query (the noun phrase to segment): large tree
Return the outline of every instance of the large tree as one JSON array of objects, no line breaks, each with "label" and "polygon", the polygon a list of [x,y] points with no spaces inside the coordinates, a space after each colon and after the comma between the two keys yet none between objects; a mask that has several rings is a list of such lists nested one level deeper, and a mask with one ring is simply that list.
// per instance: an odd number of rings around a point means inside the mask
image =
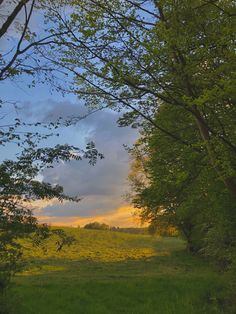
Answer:
[{"label": "large tree", "polygon": [[234,45],[234,6],[232,2],[227,0],[221,1],[176,1],[172,0],[158,1],[151,0],[145,1],[134,0],[118,1],[72,1],[73,12],[65,15],[52,4],[49,11],[61,32],[66,34],[59,37],[64,46],[46,54],[45,49],[39,49],[44,56],[55,65],[62,66],[74,75],[74,82],[70,90],[85,98],[88,105],[97,107],[106,105],[117,110],[128,110],[120,123],[124,125],[134,122],[140,123],[140,118],[145,120],[171,138],[195,150],[194,145],[182,137],[177,130],[171,130],[169,126],[158,125],[154,118],[162,102],[172,107],[179,107],[192,118],[192,123],[197,126],[200,142],[199,147],[206,151],[208,160],[214,170],[229,192],[236,197],[236,189],[235,158],[236,154],[235,131],[234,127],[236,115],[234,103],[235,96],[234,81],[235,58]]},{"label": "large tree", "polygon": [[198,149],[193,151],[191,147],[175,141],[158,130],[149,128],[142,131],[142,136],[130,151],[133,158],[132,170],[129,177],[131,184],[130,198],[135,207],[140,208],[140,217],[145,221],[150,223],[151,230],[160,230],[170,227],[177,227],[187,241],[188,247],[191,251],[213,256],[222,268],[232,266],[236,252],[236,227],[235,200],[227,190],[222,181],[218,179],[216,174],[209,163],[207,154],[204,149],[199,149],[201,143],[199,139],[198,131],[189,114],[185,115],[181,108],[162,105],[156,118],[156,122],[161,125],[167,125],[168,121],[172,121],[170,128],[178,129],[181,137],[188,141]]}]

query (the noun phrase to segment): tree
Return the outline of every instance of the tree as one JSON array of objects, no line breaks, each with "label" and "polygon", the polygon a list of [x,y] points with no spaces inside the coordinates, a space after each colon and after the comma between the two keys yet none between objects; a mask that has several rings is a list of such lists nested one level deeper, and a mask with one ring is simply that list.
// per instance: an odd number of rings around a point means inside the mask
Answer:
[{"label": "tree", "polygon": [[232,268],[236,252],[235,231],[236,222],[235,209],[235,200],[217,177],[217,175],[208,162],[207,154],[201,146],[197,129],[190,116],[184,115],[181,108],[170,107],[166,105],[162,105],[156,118],[157,124],[163,125],[171,120],[173,129],[178,129],[182,138],[188,141],[198,149],[193,151],[190,147],[175,141],[156,129],[143,131],[142,136],[131,151],[134,161],[134,165],[139,164],[138,171],[133,171],[130,176],[131,186],[131,199],[135,207],[141,208],[140,218],[149,222],[152,231],[176,227],[183,235],[187,241],[189,250],[195,253],[199,253],[214,257],[221,269]]},{"label": "tree", "polygon": [[[120,121],[121,125],[133,124],[140,125],[144,120],[173,139],[195,150],[191,143],[183,139],[177,130],[171,130],[168,126],[156,124],[155,115],[162,103],[182,109],[184,114],[189,114],[197,128],[202,147],[206,151],[208,160],[218,177],[230,193],[236,196],[235,154],[236,150],[234,127],[234,122],[236,116],[234,102],[235,92],[233,87],[235,60],[233,41],[234,17],[232,2],[227,0],[221,1],[185,1],[177,2],[173,0],[163,1],[135,1],[131,0],[111,2],[91,0],[87,1],[72,2],[73,12],[65,18],[52,4],[50,13],[54,18],[60,30],[69,33],[60,36],[63,47],[54,51],[57,56],[49,55],[48,60],[58,66],[62,66],[74,75],[74,84],[70,89],[86,99],[87,104],[93,108],[106,105],[117,110],[128,110]],[[45,51],[40,52],[45,55]]]},{"label": "tree", "polygon": [[105,224],[106,223],[93,222],[91,223],[89,223],[84,226],[85,229],[89,229],[104,230],[108,230],[110,229],[109,225]]},{"label": "tree", "polygon": [[[26,133],[26,144],[22,139],[17,132],[13,134],[13,139],[17,138],[19,143],[22,145],[21,150],[15,160],[5,160],[0,165],[0,287],[4,288],[7,285],[12,274],[19,270],[22,247],[19,243],[18,239],[26,236],[31,237],[35,245],[41,244],[43,240],[55,233],[58,238],[57,243],[58,251],[62,246],[73,242],[73,238],[67,235],[63,230],[57,229],[51,230],[46,224],[40,225],[34,216],[31,202],[35,200],[56,198],[60,201],[67,200],[79,202],[79,198],[65,195],[61,186],[54,186],[43,181],[41,182],[36,179],[37,175],[47,167],[52,167],[56,162],[65,161],[69,161],[72,159],[80,160],[83,158],[89,159],[89,163],[94,164],[98,158],[103,157],[97,151],[93,143],[87,145],[86,150],[82,150],[76,147],[66,145],[57,145],[54,147],[39,147],[39,141],[46,137],[36,133]],[[8,142],[12,142],[11,134],[4,133],[6,146],[6,136],[8,136]]]}]

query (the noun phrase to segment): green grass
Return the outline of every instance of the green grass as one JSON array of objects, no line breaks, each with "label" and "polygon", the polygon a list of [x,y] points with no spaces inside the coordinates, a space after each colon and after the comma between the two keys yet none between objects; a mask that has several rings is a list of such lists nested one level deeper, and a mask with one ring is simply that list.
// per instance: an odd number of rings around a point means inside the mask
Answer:
[{"label": "green grass", "polygon": [[51,239],[48,244],[48,255],[26,243],[25,258],[29,263],[28,268],[16,276],[10,290],[10,296],[15,309],[15,313],[34,314],[108,314],[119,313],[136,314],[140,313],[155,314],[198,314],[225,313],[221,307],[216,296],[226,287],[227,279],[223,275],[216,273],[208,263],[190,255],[185,250],[185,243],[179,238],[155,238],[144,235],[136,235],[105,231],[98,231],[78,229],[66,229],[78,239],[77,243],[59,253],[55,252],[55,247]]}]

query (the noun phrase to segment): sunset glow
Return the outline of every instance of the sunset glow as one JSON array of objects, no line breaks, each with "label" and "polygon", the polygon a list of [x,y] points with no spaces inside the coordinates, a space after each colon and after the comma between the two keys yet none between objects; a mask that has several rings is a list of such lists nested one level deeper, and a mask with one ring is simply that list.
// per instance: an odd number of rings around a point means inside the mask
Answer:
[{"label": "sunset glow", "polygon": [[[40,215],[40,209],[37,210],[38,214],[37,217],[41,223],[47,223],[51,225],[70,226],[76,227],[81,226],[82,227],[88,223],[96,221],[97,222],[108,224],[109,226],[124,227],[140,227],[141,225],[139,218],[136,214],[136,210],[132,207],[127,205],[127,206],[120,207],[106,214],[96,215],[87,217],[73,216],[72,217],[44,216]],[[51,201],[51,204],[55,204],[54,201]]]}]

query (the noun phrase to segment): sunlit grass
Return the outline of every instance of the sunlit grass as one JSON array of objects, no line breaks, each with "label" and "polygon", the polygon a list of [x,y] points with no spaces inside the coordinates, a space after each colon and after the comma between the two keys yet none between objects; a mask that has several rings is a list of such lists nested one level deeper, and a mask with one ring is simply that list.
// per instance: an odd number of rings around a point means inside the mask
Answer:
[{"label": "sunlit grass", "polygon": [[[162,242],[160,242],[159,250],[157,251],[154,244],[157,244],[157,240],[153,239],[149,236],[144,236],[113,232],[109,231],[101,231],[67,228],[68,232],[78,241],[69,247],[66,247],[58,254],[53,238],[47,241],[46,248],[47,246],[47,255],[44,251],[32,246],[29,242],[24,242],[25,247],[24,256],[27,259],[37,258],[44,259],[52,258],[78,260],[85,259],[103,262],[112,262],[130,259],[136,259],[145,258],[158,255],[164,255],[169,254],[165,247],[162,247]],[[183,244],[181,241],[180,244],[183,248]]]},{"label": "sunlit grass", "polygon": [[16,313],[49,314],[76,313],[87,314],[126,313],[131,314],[142,313],[159,314],[179,313],[183,314],[200,313],[224,313],[215,296],[225,287],[227,279],[214,271],[210,265],[196,257],[191,256],[184,250],[185,244],[183,240],[176,238],[156,238],[148,236],[126,234],[107,231],[97,231],[78,229],[66,229],[77,238],[77,242],[71,246],[58,253],[55,248],[52,239],[48,242],[48,250],[47,254],[25,242],[27,248],[24,254],[29,266],[15,278],[11,291],[11,295],[17,305]]}]

